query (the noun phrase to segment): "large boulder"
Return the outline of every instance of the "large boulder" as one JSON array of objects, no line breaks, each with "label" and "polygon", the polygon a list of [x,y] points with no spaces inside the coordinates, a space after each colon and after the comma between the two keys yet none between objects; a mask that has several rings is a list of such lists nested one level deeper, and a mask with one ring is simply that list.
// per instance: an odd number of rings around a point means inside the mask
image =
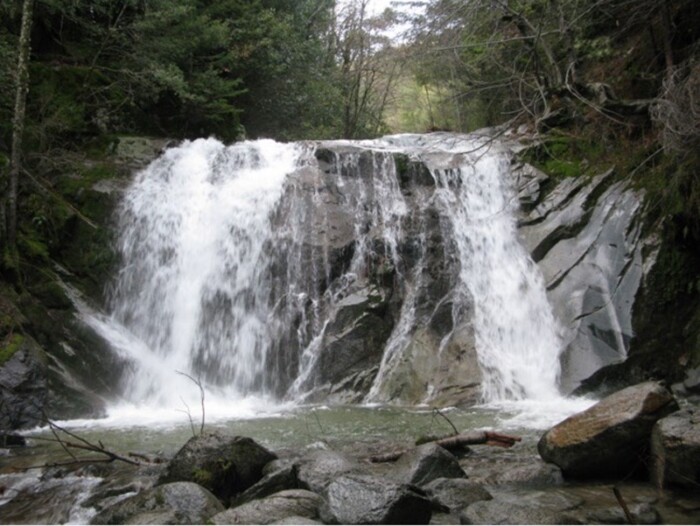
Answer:
[{"label": "large boulder", "polygon": [[658,421],[652,431],[651,449],[652,453],[652,476],[658,488],[668,484],[697,488],[700,483],[700,408],[688,408],[672,414]]},{"label": "large boulder", "polygon": [[278,457],[249,437],[229,436],[214,431],[191,438],[178,452],[168,465],[160,479],[161,483],[180,481],[188,481],[195,482],[205,487],[226,503],[235,495],[244,491],[262,478],[264,465]]},{"label": "large boulder", "polygon": [[622,390],[606,398],[587,410],[568,418],[545,433],[538,444],[538,450],[542,458],[559,466],[566,477],[581,478],[608,477],[624,477],[644,466],[642,459],[646,456],[652,428],[657,420],[676,410],[678,406],[671,393],[658,382],[646,382]]},{"label": "large boulder", "polygon": [[285,490],[261,499],[251,501],[237,507],[229,509],[217,514],[210,519],[213,524],[269,524],[280,521],[290,517],[301,517],[312,520],[318,518],[322,499],[318,494],[305,490],[295,489],[297,490]]},{"label": "large boulder", "polygon": [[214,515],[224,510],[223,506],[211,492],[196,484],[189,482],[176,482],[155,487],[119,502],[105,509],[92,519],[92,524],[204,524]]},{"label": "large boulder", "polygon": [[428,524],[432,513],[431,503],[422,492],[410,485],[396,483],[386,478],[361,474],[349,474],[338,477],[328,487],[325,493],[325,502],[321,509],[322,522],[333,524]]},{"label": "large boulder", "polygon": [[459,464],[455,456],[442,447],[434,443],[428,443],[410,450],[403,454],[395,463],[392,470],[392,478],[403,483],[423,486],[438,478],[466,478],[466,474]]}]

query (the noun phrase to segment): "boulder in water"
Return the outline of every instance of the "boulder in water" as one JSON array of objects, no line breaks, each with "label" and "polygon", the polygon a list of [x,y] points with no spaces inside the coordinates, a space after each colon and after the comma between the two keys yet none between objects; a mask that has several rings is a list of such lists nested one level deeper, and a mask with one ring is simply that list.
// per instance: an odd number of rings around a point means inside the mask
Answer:
[{"label": "boulder in water", "polygon": [[286,490],[273,494],[262,499],[257,499],[219,513],[210,519],[213,524],[270,524],[284,519],[288,517],[302,517],[313,520],[319,517],[319,507],[323,500],[318,494],[305,490],[295,489],[297,490]]},{"label": "boulder in water", "polygon": [[93,518],[92,524],[204,524],[211,517],[225,509],[211,492],[192,482],[176,482],[158,486],[121,501],[105,509]]},{"label": "boulder in water", "polygon": [[649,439],[655,422],[679,408],[671,393],[659,383],[650,381],[626,388],[609,396],[587,410],[568,418],[547,431],[538,443],[538,450],[542,458],[559,466],[566,477],[581,478],[608,477],[624,477],[644,466],[643,459],[648,452]]},{"label": "boulder in water", "polygon": [[429,524],[432,505],[423,492],[413,486],[397,483],[383,477],[361,474],[348,474],[336,478],[328,487],[325,493],[325,502],[321,508],[321,517],[324,523],[341,524]]},{"label": "boulder in water", "polygon": [[170,462],[160,479],[160,483],[179,481],[191,481],[202,485],[224,502],[228,502],[233,496],[244,491],[262,478],[264,465],[278,457],[249,437],[229,436],[216,432],[212,432],[193,437],[185,444]]},{"label": "boulder in water", "polygon": [[700,408],[688,408],[672,414],[658,421],[652,431],[651,449],[652,453],[652,472],[654,481],[660,488],[668,484],[697,488],[700,483]]}]

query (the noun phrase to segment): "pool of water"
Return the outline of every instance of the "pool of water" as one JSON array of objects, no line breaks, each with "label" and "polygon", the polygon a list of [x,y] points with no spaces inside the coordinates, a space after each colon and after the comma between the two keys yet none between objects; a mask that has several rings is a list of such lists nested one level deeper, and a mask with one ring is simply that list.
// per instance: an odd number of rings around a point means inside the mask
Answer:
[{"label": "pool of water", "polygon": [[[570,414],[587,408],[594,401],[586,399],[572,399],[565,403],[552,404],[531,402],[497,406],[477,406],[466,409],[451,408],[438,410],[428,407],[363,406],[320,406],[268,405],[237,407],[235,417],[216,406],[205,415],[205,430],[219,430],[227,433],[251,437],[272,450],[301,447],[321,441],[335,444],[339,447],[359,442],[385,442],[389,444],[412,444],[418,438],[431,435],[439,436],[474,430],[489,429],[532,438]],[[193,406],[188,413],[178,408],[156,410],[134,407],[121,407],[114,410],[105,419],[64,421],[57,424],[91,443],[102,443],[106,449],[124,453],[133,452],[170,457],[194,434],[198,433],[201,425],[201,412]],[[47,427],[25,432],[29,446],[8,457],[0,458],[0,469],[17,468],[57,461],[64,461],[68,456]],[[75,442],[73,438],[63,435],[64,439]]]}]

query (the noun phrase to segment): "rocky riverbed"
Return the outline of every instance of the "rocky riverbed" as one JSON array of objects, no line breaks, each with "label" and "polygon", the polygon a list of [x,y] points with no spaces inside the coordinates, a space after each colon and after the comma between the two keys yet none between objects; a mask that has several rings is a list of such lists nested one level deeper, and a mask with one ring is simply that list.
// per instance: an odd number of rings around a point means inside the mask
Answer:
[{"label": "rocky riverbed", "polygon": [[[191,438],[175,455],[132,457],[139,465],[94,462],[23,471],[28,465],[58,460],[26,455],[32,448],[14,450],[2,458],[3,499],[0,514],[3,523],[183,524],[190,523],[315,524],[395,524],[624,524],[630,521],[640,524],[699,523],[700,501],[697,490],[700,472],[700,408],[687,400],[678,401],[659,383],[647,382],[619,392],[543,433],[527,433],[510,449],[480,444],[448,450],[431,442],[418,446],[403,437],[368,436],[363,439],[326,438],[302,445],[269,449],[253,439],[213,430]],[[374,455],[400,451],[395,462],[369,462]],[[578,459],[589,458],[588,468],[571,469]]]}]

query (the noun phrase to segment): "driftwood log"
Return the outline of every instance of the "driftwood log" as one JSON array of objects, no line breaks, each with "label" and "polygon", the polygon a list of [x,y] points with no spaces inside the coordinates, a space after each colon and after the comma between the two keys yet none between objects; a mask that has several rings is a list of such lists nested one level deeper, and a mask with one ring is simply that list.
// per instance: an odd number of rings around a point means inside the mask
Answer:
[{"label": "driftwood log", "polygon": [[[448,450],[454,450],[459,449],[465,446],[482,444],[490,446],[494,446],[508,448],[512,447],[515,443],[522,441],[521,437],[511,436],[489,431],[481,431],[455,435],[435,440],[432,442]],[[402,450],[380,455],[376,455],[369,458],[369,461],[373,463],[392,462],[396,460],[408,450]]]}]

